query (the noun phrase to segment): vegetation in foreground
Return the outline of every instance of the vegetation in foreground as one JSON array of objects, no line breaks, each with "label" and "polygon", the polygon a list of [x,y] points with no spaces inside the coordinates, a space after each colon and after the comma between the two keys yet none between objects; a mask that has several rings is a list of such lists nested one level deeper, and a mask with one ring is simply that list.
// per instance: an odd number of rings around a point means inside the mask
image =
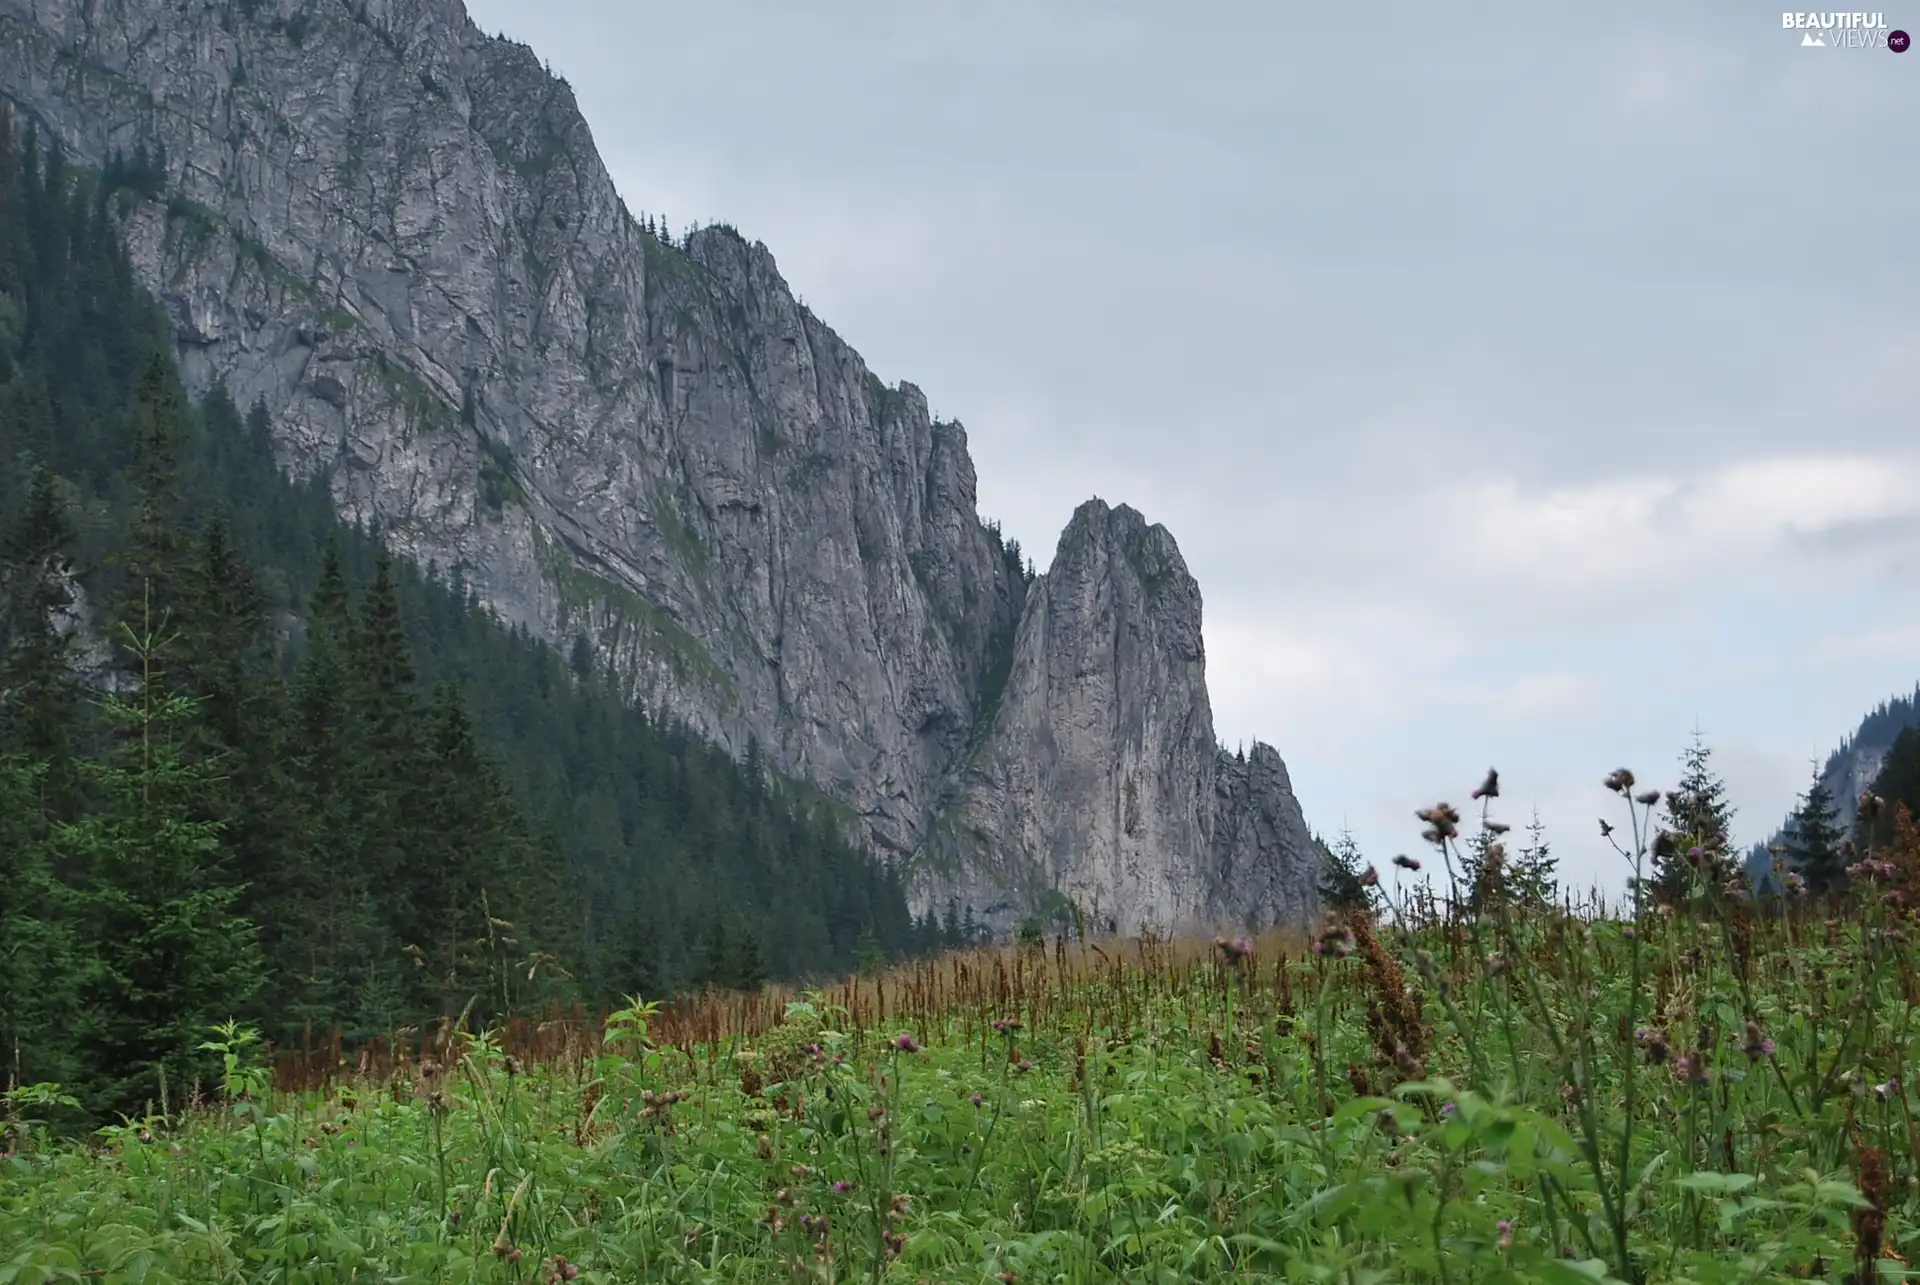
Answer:
[{"label": "vegetation in foreground", "polygon": [[452,1021],[390,1058],[367,1053],[346,1081],[275,1088],[238,1028],[210,1033],[224,1083],[171,1115],[128,1120],[83,1149],[50,1140],[63,1102],[49,1085],[14,1091],[9,1155],[0,1172],[0,1281],[1155,1281],[1855,1281],[1902,1278],[1920,1207],[1920,1145],[1907,1084],[1920,992],[1907,893],[1920,869],[1920,828],[1900,809],[1890,839],[1844,869],[1847,898],[1759,904],[1700,847],[1653,823],[1658,796],[1617,772],[1624,852],[1642,869],[1653,852],[1697,872],[1672,900],[1639,895],[1623,919],[1589,919],[1542,903],[1511,882],[1504,824],[1488,816],[1465,843],[1450,805],[1423,810],[1434,862],[1475,876],[1446,906],[1417,895],[1378,916],[1380,875],[1365,871],[1307,950],[1278,940],[1025,945],[1000,954],[961,954],[793,1000],[774,992],[623,1009],[595,1032],[561,1022],[475,1033]]}]

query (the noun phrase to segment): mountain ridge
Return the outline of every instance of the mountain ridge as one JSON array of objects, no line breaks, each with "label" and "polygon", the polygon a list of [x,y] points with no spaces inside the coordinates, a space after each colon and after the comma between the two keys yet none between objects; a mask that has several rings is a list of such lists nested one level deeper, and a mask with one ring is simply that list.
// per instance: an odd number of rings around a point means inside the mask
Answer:
[{"label": "mountain ridge", "polygon": [[0,0],[0,91],[76,156],[99,164],[143,147],[159,161],[165,192],[122,211],[135,264],[169,309],[187,382],[268,407],[277,455],[297,475],[331,472],[337,505],[418,563],[458,571],[496,611],[613,676],[631,699],[687,722],[737,756],[757,744],[776,767],[842,802],[862,840],[911,868],[922,905],[962,892],[996,927],[1060,902],[1122,927],[1278,920],[1313,903],[1313,848],[1278,753],[1259,746],[1245,770],[1215,742],[1200,643],[1200,596],[1170,536],[1127,509],[1082,506],[1064,532],[1051,569],[1029,582],[1017,555],[979,516],[964,427],[935,421],[913,384],[887,385],[790,291],[766,245],[719,226],[676,241],[643,230],[613,188],[570,90],[524,46],[482,34],[455,0],[170,5],[132,0],[103,15],[76,0]]}]

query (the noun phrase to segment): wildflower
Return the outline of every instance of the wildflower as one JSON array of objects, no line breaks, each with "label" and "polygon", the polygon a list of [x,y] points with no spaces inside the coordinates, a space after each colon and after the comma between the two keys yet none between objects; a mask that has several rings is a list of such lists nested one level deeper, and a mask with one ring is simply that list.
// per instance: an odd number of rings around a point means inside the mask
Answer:
[{"label": "wildflower", "polygon": [[921,1051],[921,1046],[915,1040],[911,1034],[903,1033],[893,1041],[893,1047],[900,1052],[913,1053]]},{"label": "wildflower", "polygon": [[1415,872],[1421,869],[1421,862],[1417,859],[1404,854],[1399,854],[1392,859],[1395,866]]},{"label": "wildflower", "polygon": [[1337,916],[1329,914],[1327,922],[1313,946],[1314,953],[1330,958],[1344,958],[1351,954],[1355,947],[1354,934],[1349,926],[1339,921]]},{"label": "wildflower", "polygon": [[1427,823],[1428,828],[1422,835],[1429,843],[1437,843],[1457,836],[1460,813],[1449,804],[1443,802],[1431,808],[1419,810],[1415,814],[1417,819]]},{"label": "wildflower", "polygon": [[1860,796],[1858,808],[1858,814],[1862,821],[1870,825],[1879,819],[1883,805],[1883,801],[1879,796],[1867,791]]},{"label": "wildflower", "polygon": [[1491,833],[1497,835],[1508,833],[1512,828],[1510,824],[1497,821],[1486,821],[1485,828]]},{"label": "wildflower", "polygon": [[1636,1041],[1643,1049],[1649,1065],[1659,1065],[1666,1062],[1670,1054],[1670,1049],[1664,1031],[1653,1027],[1641,1027],[1636,1032]]},{"label": "wildflower", "polygon": [[847,1180],[837,1180],[832,1185],[832,1191],[837,1194],[846,1194],[855,1190],[856,1184]]},{"label": "wildflower", "polygon": [[1704,1087],[1711,1083],[1711,1074],[1707,1066],[1706,1054],[1702,1050],[1694,1049],[1674,1059],[1673,1070],[1674,1077],[1693,1087]]},{"label": "wildflower", "polygon": [[1705,855],[1704,850],[1698,845],[1690,846],[1685,855],[1689,865],[1697,867],[1702,863]]},{"label": "wildflower", "polygon": [[1511,1221],[1502,1219],[1497,1224],[1497,1247],[1503,1251],[1511,1249],[1513,1242],[1513,1229]]},{"label": "wildflower", "polygon": [[1624,794],[1631,790],[1635,782],[1634,774],[1626,768],[1619,768],[1607,776],[1603,783],[1606,789],[1615,793]]},{"label": "wildflower", "polygon": [[1023,1058],[1015,1065],[1015,1070],[1020,1073],[1026,1073],[1034,1070],[1034,1064],[1029,1060]]},{"label": "wildflower", "polygon": [[1658,803],[1661,797],[1661,792],[1657,790],[1647,790],[1635,795],[1635,802],[1650,807]]},{"label": "wildflower", "polygon": [[1473,792],[1471,797],[1476,800],[1484,798],[1494,798],[1499,796],[1498,771],[1490,767],[1482,784]]},{"label": "wildflower", "polygon": [[1600,833],[1602,837],[1606,838],[1611,836],[1613,832],[1613,826],[1603,818],[1599,820]]},{"label": "wildflower", "polygon": [[1487,955],[1485,962],[1490,976],[1500,976],[1506,974],[1510,968],[1510,963],[1506,956],[1498,951]]},{"label": "wildflower", "polygon": [[1370,864],[1366,871],[1361,877],[1360,882],[1362,887],[1374,887],[1379,885],[1379,875],[1377,869]]},{"label": "wildflower", "polygon": [[1774,1041],[1765,1035],[1756,1021],[1748,1020],[1745,1025],[1745,1037],[1742,1048],[1750,1061],[1757,1061],[1774,1053],[1775,1045]]},{"label": "wildflower", "polygon": [[976,1108],[980,1108],[983,1104],[983,1098],[981,1094],[977,1093],[971,1095],[970,1100],[971,1104]]},{"label": "wildflower", "polygon": [[1883,1083],[1874,1086],[1874,1092],[1881,1101],[1890,1101],[1898,1095],[1900,1088],[1900,1082],[1896,1076]]},{"label": "wildflower", "polygon": [[1224,938],[1216,938],[1214,944],[1228,963],[1236,963],[1251,956],[1253,952],[1253,942],[1248,938],[1243,936],[1231,940]]},{"label": "wildflower", "polygon": [[1021,1029],[1021,1022],[1015,1018],[1004,1018],[995,1020],[992,1024],[992,1029],[1004,1035],[1010,1035]]},{"label": "wildflower", "polygon": [[1440,1108],[1440,1113],[1443,1119],[1450,1119],[1457,1113],[1457,1105],[1452,1102],[1445,1102]]},{"label": "wildflower", "polygon": [[757,1136],[756,1143],[757,1155],[762,1161],[770,1160],[773,1154],[771,1141],[767,1134],[762,1133]]}]

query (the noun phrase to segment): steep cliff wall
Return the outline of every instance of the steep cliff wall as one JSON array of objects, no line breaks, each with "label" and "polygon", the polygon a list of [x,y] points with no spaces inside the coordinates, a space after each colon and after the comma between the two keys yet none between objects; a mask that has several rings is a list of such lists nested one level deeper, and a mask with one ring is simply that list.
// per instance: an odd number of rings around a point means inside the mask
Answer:
[{"label": "steep cliff wall", "polygon": [[480,33],[455,0],[0,0],[0,90],[75,157],[95,164],[143,146],[164,157],[165,192],[125,212],[136,265],[171,311],[189,380],[267,404],[286,466],[331,473],[338,503],[418,562],[461,572],[501,614],[564,646],[584,644],[640,700],[684,718],[737,753],[754,737],[779,769],[818,784],[878,849],[920,864],[924,899],[962,889],[1011,913],[1049,888],[1125,921],[1270,916],[1303,901],[1309,845],[1277,755],[1223,761],[1214,743],[1199,643],[1200,599],[1168,535],[1125,510],[1082,509],[1049,574],[1032,587],[975,511],[975,478],[960,425],[935,423],[912,385],[889,388],[790,292],[766,247],[719,227],[674,244],[639,227],[616,195],[569,90],[524,47]]}]

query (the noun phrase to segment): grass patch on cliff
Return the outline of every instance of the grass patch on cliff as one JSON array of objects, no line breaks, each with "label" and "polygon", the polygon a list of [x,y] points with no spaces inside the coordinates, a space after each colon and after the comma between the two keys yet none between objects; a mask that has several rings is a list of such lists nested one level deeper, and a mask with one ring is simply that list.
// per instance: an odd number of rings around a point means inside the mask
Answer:
[{"label": "grass patch on cliff", "polygon": [[696,683],[727,702],[738,702],[738,693],[732,679],[694,635],[652,603],[631,590],[583,566],[564,546],[556,544],[535,526],[535,541],[562,604],[561,630],[596,628],[609,648],[617,648],[624,637],[635,637],[642,651],[664,660],[679,681]]},{"label": "grass patch on cliff", "polygon": [[373,372],[382,389],[381,409],[401,415],[410,433],[439,432],[452,428],[457,421],[457,410],[417,373],[380,351],[375,351],[371,363]]}]

